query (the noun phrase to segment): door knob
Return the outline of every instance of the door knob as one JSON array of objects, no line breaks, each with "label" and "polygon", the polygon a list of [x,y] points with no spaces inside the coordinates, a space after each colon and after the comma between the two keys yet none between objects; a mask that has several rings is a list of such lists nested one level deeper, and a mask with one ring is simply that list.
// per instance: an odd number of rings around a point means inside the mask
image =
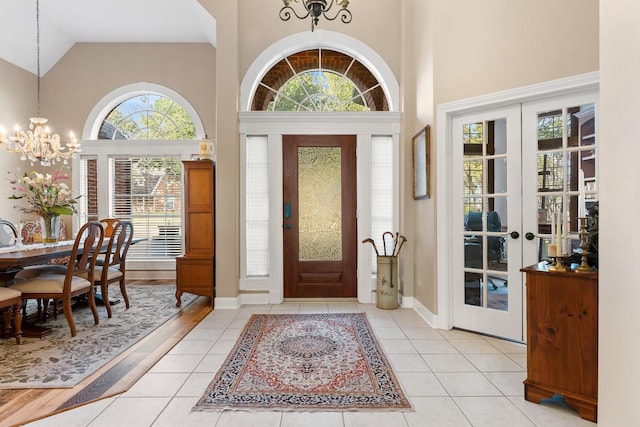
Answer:
[{"label": "door knob", "polygon": [[528,240],[533,240],[535,236],[532,232],[528,232],[525,234],[525,238]]},{"label": "door knob", "polygon": [[519,232],[515,231],[512,231],[510,234],[511,238],[516,239],[518,239],[520,235]]}]

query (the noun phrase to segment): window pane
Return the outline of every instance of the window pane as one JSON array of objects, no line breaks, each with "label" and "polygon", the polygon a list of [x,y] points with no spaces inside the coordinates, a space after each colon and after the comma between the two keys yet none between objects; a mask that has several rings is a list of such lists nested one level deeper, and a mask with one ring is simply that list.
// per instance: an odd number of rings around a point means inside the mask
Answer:
[{"label": "window pane", "polygon": [[246,269],[245,273],[247,277],[264,277],[269,276],[269,194],[268,165],[268,140],[266,136],[247,136],[246,165],[245,211],[246,221]]},{"label": "window pane", "polygon": [[342,173],[341,168],[342,158],[341,147],[298,147],[298,196],[299,222],[299,260],[304,261],[336,261],[342,259],[342,202],[341,198],[342,180]]},{"label": "window pane", "polygon": [[[393,149],[392,138],[389,136],[376,136],[372,138],[371,154],[372,158],[371,193],[371,236],[377,243],[379,250],[382,250],[382,240],[381,238],[383,231],[393,231],[393,208],[394,204],[393,191]],[[377,265],[375,252],[373,252],[371,262],[373,274],[377,273]]]},{"label": "window pane", "polygon": [[159,139],[168,140],[175,140],[196,139],[195,127],[188,113],[178,104],[169,98],[155,94],[148,93],[130,98],[117,105],[107,116],[103,122],[99,131],[98,139],[155,140]]},{"label": "window pane", "polygon": [[138,157],[116,158],[111,157],[109,161],[110,191],[111,198],[110,217],[130,219],[134,225],[135,237],[148,239],[131,247],[128,255],[129,259],[160,258],[173,258],[182,254],[182,226],[181,211],[182,189],[181,181],[182,165],[179,157],[165,157],[143,158]]}]

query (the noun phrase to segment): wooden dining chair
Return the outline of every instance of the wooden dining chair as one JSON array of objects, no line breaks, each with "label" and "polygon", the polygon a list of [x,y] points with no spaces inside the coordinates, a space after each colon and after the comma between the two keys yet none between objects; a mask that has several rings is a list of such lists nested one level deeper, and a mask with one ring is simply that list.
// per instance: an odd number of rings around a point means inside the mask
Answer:
[{"label": "wooden dining chair", "polygon": [[17,344],[21,344],[21,339],[22,333],[21,328],[22,320],[22,316],[20,308],[22,303],[22,297],[20,291],[0,286],[0,309],[3,313],[4,321],[4,329],[3,334],[5,338],[9,337],[11,334],[11,319],[13,313],[14,321],[14,334]]},{"label": "wooden dining chair", "polygon": [[120,220],[121,219],[115,218],[104,218],[99,220],[99,222],[103,225],[104,229],[104,233],[105,237],[110,237],[115,229],[116,226]]},{"label": "wooden dining chair", "polygon": [[102,225],[96,220],[83,225],[77,234],[65,274],[60,274],[48,272],[34,278],[18,281],[8,288],[22,292],[23,303],[26,299],[61,300],[64,313],[70,328],[72,336],[76,336],[76,328],[72,313],[71,298],[82,295],[87,294],[88,303],[92,311],[96,326],[99,322],[99,319],[94,296],[94,271],[96,260],[104,239],[104,231]]},{"label": "wooden dining chair", "polygon": [[129,299],[126,290],[126,257],[133,238],[134,230],[132,221],[119,220],[114,226],[110,237],[102,265],[96,265],[94,272],[95,284],[100,286],[102,298],[108,317],[112,318],[112,311],[108,295],[108,288],[111,283],[118,282],[127,310],[130,306]]}]

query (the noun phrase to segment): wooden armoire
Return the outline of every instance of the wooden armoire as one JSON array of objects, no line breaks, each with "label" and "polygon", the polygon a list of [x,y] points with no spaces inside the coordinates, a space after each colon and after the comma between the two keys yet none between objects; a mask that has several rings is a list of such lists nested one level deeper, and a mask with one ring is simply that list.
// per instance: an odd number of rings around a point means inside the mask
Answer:
[{"label": "wooden armoire", "polygon": [[183,161],[184,183],[184,199],[183,203],[184,215],[185,247],[184,255],[176,257],[176,291],[177,307],[181,307],[181,297],[184,292],[210,297],[212,308],[214,304],[215,288],[215,162],[208,160],[195,160],[191,161]]}]

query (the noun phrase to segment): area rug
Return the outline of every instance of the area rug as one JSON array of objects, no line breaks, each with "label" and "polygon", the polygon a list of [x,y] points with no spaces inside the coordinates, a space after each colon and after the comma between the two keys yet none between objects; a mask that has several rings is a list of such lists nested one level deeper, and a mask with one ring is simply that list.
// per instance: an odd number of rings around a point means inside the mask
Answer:
[{"label": "area rug", "polygon": [[343,313],[339,314],[297,314],[253,315],[223,365],[193,410],[258,409],[318,411],[381,410],[411,410],[411,404],[405,396],[389,363],[375,337],[364,313]]},{"label": "area rug", "polygon": [[[181,310],[175,307],[175,285],[128,285],[127,290],[130,302],[130,308],[126,309],[124,302],[112,305],[113,317],[107,318],[105,308],[98,305],[99,324],[95,326],[89,305],[74,307],[73,314],[77,329],[77,337],[72,337],[64,314],[59,314],[57,319],[50,318],[44,323],[36,323],[51,328],[52,332],[42,338],[23,338],[22,344],[17,346],[14,339],[0,339],[0,389],[33,388],[67,388],[72,387],[156,329]],[[111,286],[109,294],[111,300],[123,300],[118,286]],[[197,297],[189,294],[183,294],[183,309]]]}]

